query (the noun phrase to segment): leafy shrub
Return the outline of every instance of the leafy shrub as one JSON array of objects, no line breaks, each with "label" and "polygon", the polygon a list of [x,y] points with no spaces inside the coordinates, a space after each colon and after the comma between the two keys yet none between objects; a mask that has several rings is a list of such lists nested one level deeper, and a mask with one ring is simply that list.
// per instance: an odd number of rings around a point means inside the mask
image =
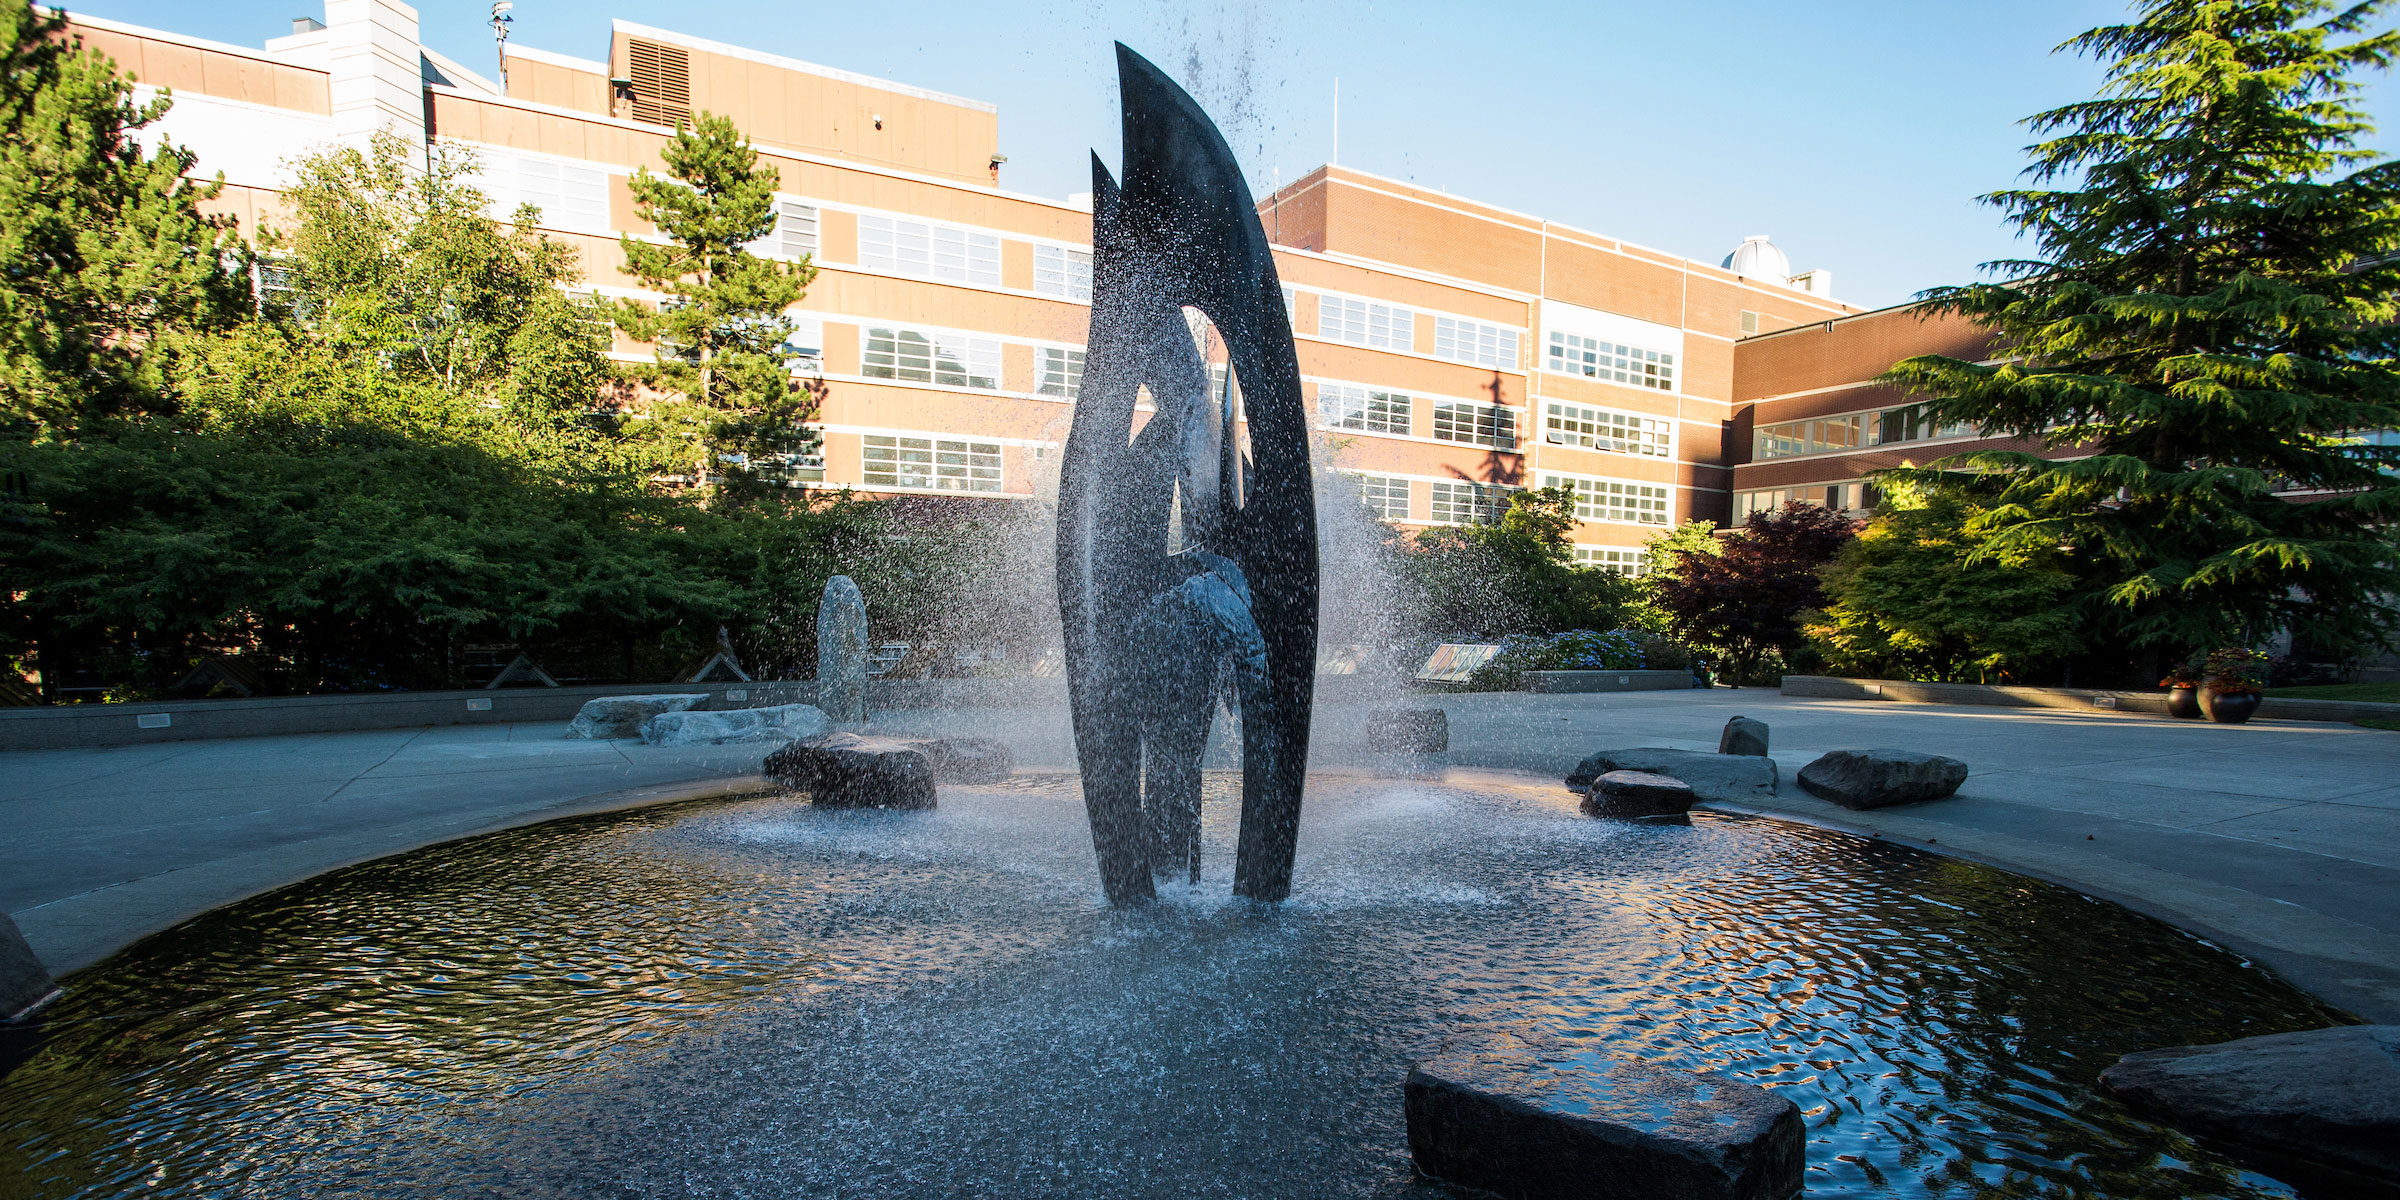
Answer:
[{"label": "leafy shrub", "polygon": [[1574,630],[1547,637],[1514,635],[1502,640],[1500,653],[1472,674],[1467,688],[1479,691],[1515,690],[1525,672],[1544,670],[1627,670],[1644,669],[1643,635],[1625,630],[1608,631]]}]

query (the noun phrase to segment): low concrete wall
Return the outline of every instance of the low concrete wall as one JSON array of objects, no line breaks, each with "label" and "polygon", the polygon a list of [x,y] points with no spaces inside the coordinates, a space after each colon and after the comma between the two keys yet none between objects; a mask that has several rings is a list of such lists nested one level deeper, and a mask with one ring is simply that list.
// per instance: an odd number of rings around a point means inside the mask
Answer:
[{"label": "low concrete wall", "polygon": [[[1780,691],[1787,696],[1894,701],[1912,703],[2031,707],[2085,711],[2112,711],[2166,715],[2164,691],[2125,691],[1940,683],[1785,675]],[[2349,723],[2364,717],[2400,719],[2400,704],[2339,701],[2275,696],[2270,690],[2256,715],[2262,718]]]},{"label": "low concrete wall", "polygon": [[[613,695],[706,692],[703,710],[815,702],[814,681],[772,681],[742,683],[614,685],[248,698],[132,704],[98,704],[0,708],[0,751],[113,746],[209,739],[452,725],[570,720],[589,699]],[[1040,707],[1065,705],[1067,694],[1064,678],[872,680],[869,684],[869,709],[894,710],[951,707]]]},{"label": "low concrete wall", "polygon": [[1589,670],[1563,670],[1559,671],[1526,671],[1521,676],[1520,691],[1553,694],[1688,689],[1693,686],[1693,676],[1688,670],[1637,670],[1615,671]]}]

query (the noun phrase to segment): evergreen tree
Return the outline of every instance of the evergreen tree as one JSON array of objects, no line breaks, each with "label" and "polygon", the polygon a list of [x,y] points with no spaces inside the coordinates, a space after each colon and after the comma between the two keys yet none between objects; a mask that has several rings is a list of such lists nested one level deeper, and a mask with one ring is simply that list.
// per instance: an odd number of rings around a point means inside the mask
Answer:
[{"label": "evergreen tree", "polygon": [[2061,47],[2106,61],[2107,82],[2099,97],[2034,116],[2029,187],[1989,195],[2032,246],[2033,256],[1988,265],[1995,281],[1927,293],[1934,307],[1981,321],[2001,337],[2001,360],[1988,365],[1927,356],[1899,364],[1889,379],[1927,396],[1925,417],[2043,441],[2047,453],[1978,452],[1903,476],[1970,489],[1981,511],[1968,522],[1979,559],[2060,552],[2077,582],[2068,600],[2097,655],[2166,654],[2263,638],[2279,627],[2356,651],[2391,638],[2400,573],[2390,523],[2400,512],[2400,448],[2357,436],[2400,426],[2395,297],[2400,275],[2400,169],[2357,148],[2370,127],[2355,100],[2354,72],[2388,67],[2400,33],[2361,34],[2387,0],[2334,9],[2326,0],[2143,0],[2129,23],[2091,30]]},{"label": "evergreen tree", "polygon": [[140,107],[106,58],[65,40],[63,15],[34,9],[26,0],[0,0],[0,416],[40,430],[70,431],[89,416],[155,404],[164,375],[158,342],[186,330],[224,326],[243,317],[248,307],[246,253],[229,220],[200,211],[221,185],[188,181],[194,155],[162,141],[146,154],[135,133],[168,111],[168,95]]},{"label": "evergreen tree", "polygon": [[754,498],[777,484],[782,457],[811,450],[818,438],[804,423],[816,413],[820,390],[793,383],[784,346],[794,328],[785,310],[801,298],[816,269],[807,259],[792,265],[753,256],[746,247],[774,229],[774,191],[780,176],[725,117],[702,113],[690,128],[680,128],[660,151],[669,177],[638,170],[630,185],[639,214],[667,239],[664,245],[626,235],[621,242],[628,272],[672,298],[656,311],[635,302],[620,302],[617,322],[635,338],[656,343],[656,359],[646,381],[696,403],[706,424],[706,470],[732,499]]},{"label": "evergreen tree", "polygon": [[2071,611],[2060,604],[2073,582],[2056,564],[2056,547],[2020,552],[1980,553],[1989,539],[1966,531],[1978,512],[1958,489],[1925,490],[1901,486],[1888,490],[1874,518],[1822,573],[1828,607],[1804,619],[1809,640],[1838,674],[1983,683],[2023,680],[2028,672],[2075,655],[2084,635]]}]

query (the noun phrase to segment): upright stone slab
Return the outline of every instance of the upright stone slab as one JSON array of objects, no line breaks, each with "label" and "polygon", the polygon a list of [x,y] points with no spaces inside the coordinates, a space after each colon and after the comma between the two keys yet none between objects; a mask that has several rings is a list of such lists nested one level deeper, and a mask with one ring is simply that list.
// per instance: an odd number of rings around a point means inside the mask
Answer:
[{"label": "upright stone slab", "polygon": [[48,971],[35,955],[11,917],[0,911],[0,1021],[12,1020],[27,1014],[56,994],[58,989]]},{"label": "upright stone slab", "polygon": [[1423,1172],[1453,1184],[1521,1200],[1787,1200],[1801,1192],[1805,1162],[1803,1120],[1793,1101],[1719,1074],[1698,1074],[1595,1052],[1538,1054],[1504,1046],[1443,1055],[1413,1068],[1404,1087],[1407,1131],[1412,1157]]},{"label": "upright stone slab", "polygon": [[865,604],[856,583],[847,576],[838,575],[830,578],[823,592],[817,618],[818,659],[817,664],[818,708],[836,724],[863,722],[867,717],[866,700],[868,629]]},{"label": "upright stone slab", "polygon": [[1735,716],[1728,721],[1721,735],[1719,754],[1767,757],[1769,744],[1769,728],[1766,723],[1744,716]]}]

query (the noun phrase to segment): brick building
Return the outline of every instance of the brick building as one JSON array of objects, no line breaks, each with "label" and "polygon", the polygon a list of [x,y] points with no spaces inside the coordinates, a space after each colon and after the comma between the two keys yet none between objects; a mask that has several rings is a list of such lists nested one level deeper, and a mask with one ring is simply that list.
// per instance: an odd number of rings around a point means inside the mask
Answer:
[{"label": "brick building", "polygon": [[[229,183],[217,204],[250,231],[279,220],[293,156],[392,129],[413,146],[471,149],[497,216],[534,202],[547,235],[578,248],[588,284],[606,296],[646,296],[620,269],[619,234],[648,235],[627,186],[684,116],[701,110],[730,116],[781,175],[775,228],[756,250],[818,264],[790,350],[795,370],[826,381],[822,454],[792,467],[800,478],[873,492],[1033,497],[1048,482],[1080,379],[1090,286],[1089,197],[1039,197],[1003,188],[998,111],[989,104],[619,20],[600,58],[508,46],[504,85],[422,45],[414,11],[397,0],[328,0],[325,22],[306,20],[255,50],[77,15],[71,29],[146,89],[172,88],[176,105],[158,127]],[[1675,521],[1719,519],[1786,491],[1853,507],[1862,442],[1786,454],[1785,428],[1803,417],[1834,439],[1886,432],[1867,412],[1892,401],[1858,382],[1922,345],[1969,346],[1974,338],[1833,300],[1826,272],[1794,274],[1769,242],[1753,237],[1719,266],[1331,164],[1260,199],[1260,215],[1277,250],[1307,395],[1318,410],[1322,466],[1355,479],[1370,505],[1392,522],[1425,525],[1489,519],[1516,487],[1570,485],[1578,495],[1578,560],[1633,573],[1644,540]],[[620,336],[613,352],[631,362],[649,354]]]}]

